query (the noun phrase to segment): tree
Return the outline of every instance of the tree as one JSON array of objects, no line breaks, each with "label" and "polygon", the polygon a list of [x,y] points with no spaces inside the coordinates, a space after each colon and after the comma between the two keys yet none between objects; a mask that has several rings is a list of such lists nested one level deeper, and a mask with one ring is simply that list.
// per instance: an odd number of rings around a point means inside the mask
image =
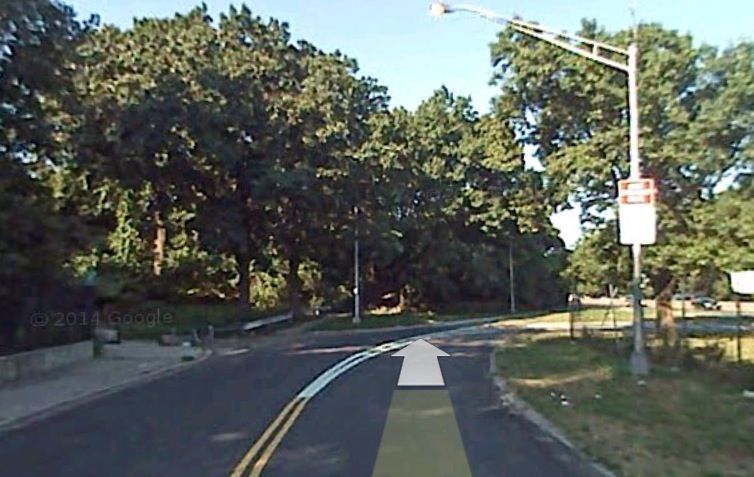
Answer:
[{"label": "tree", "polygon": [[222,14],[216,33],[216,49],[222,48],[223,55],[208,58],[212,68],[203,72],[202,85],[210,93],[192,116],[204,118],[195,129],[199,149],[217,168],[217,180],[208,188],[199,204],[193,225],[199,231],[202,243],[210,249],[233,256],[237,266],[239,303],[243,308],[249,305],[252,261],[265,269],[270,264],[267,251],[271,245],[270,210],[269,203],[275,195],[274,184],[269,176],[275,157],[282,151],[278,133],[285,127],[285,121],[270,98],[287,94],[287,80],[296,59],[288,45],[289,35],[285,25],[273,20],[265,24],[245,7],[239,11],[232,7],[227,15]]},{"label": "tree", "polygon": [[[544,297],[558,301],[557,266],[550,270],[545,254],[563,246],[553,235],[542,197],[541,176],[525,169],[522,155],[505,123],[494,116],[479,116],[473,109],[468,98],[457,98],[446,89],[440,89],[413,113],[398,109],[375,116],[370,140],[365,144],[363,156],[373,165],[375,199],[364,212],[382,233],[372,232],[366,269],[373,301],[385,296],[397,297],[399,306],[445,306],[454,302],[500,300],[508,292],[508,249],[513,246],[521,281],[531,279],[531,286],[522,287],[523,306],[537,307],[550,305]],[[550,293],[540,293],[539,286],[550,288]]]},{"label": "tree", "polygon": [[[681,241],[693,234],[692,212],[710,202],[725,182],[750,166],[754,149],[754,115],[751,110],[754,99],[754,45],[744,42],[720,52],[709,46],[694,47],[690,36],[667,30],[655,24],[644,24],[638,28],[640,101],[642,167],[644,175],[655,179],[659,189],[659,241],[646,251],[646,265],[653,288],[659,298],[659,318],[662,329],[669,330],[673,327],[671,307],[665,305],[681,274],[691,270],[678,265],[684,263],[693,269],[704,257],[680,260],[687,251],[680,246]],[[553,206],[561,209],[577,202],[583,209],[582,220],[597,226],[604,224],[614,207],[616,180],[627,176],[627,120],[625,76],[509,29],[502,32],[491,52],[499,69],[495,79],[503,90],[495,109],[508,118],[522,142],[536,147],[536,156],[544,165]],[[584,22],[580,34],[618,45],[628,45],[632,32],[625,31],[609,34],[593,23]]]},{"label": "tree", "polygon": [[[93,267],[150,296],[214,292],[224,296],[232,285],[242,307],[248,306],[252,292],[270,304],[285,290],[294,315],[300,315],[307,295],[343,297],[351,282],[351,242],[357,237],[361,240],[371,305],[390,292],[411,306],[443,306],[456,301],[496,300],[508,290],[508,252],[513,250],[522,286],[521,301],[531,307],[544,306],[559,294],[543,293],[542,287],[558,286],[557,272],[562,266],[562,246],[547,219],[552,206],[546,201],[543,174],[526,169],[514,130],[498,115],[479,115],[466,97],[456,97],[443,87],[414,111],[388,110],[387,92],[375,79],[361,76],[356,61],[338,52],[326,53],[306,41],[291,42],[287,23],[255,16],[247,7],[231,8],[215,22],[203,6],[167,19],[139,19],[129,28],[77,26],[69,9],[39,1],[10,4],[24,12],[27,30],[38,31],[40,15],[62,14],[40,37],[53,33],[69,43],[52,46],[18,73],[13,69],[30,58],[21,53],[40,44],[14,25],[5,24],[15,82],[1,87],[4,95],[2,153],[14,166],[3,170],[8,193],[0,192],[0,202],[29,210],[23,219],[0,216],[19,231],[35,228],[56,260],[48,260],[51,269],[70,268],[79,273]],[[21,84],[46,67],[56,83]],[[8,250],[15,251],[25,236],[8,234]],[[75,229],[56,219],[65,216],[86,225]],[[51,237],[58,233],[73,244],[61,247]],[[264,294],[253,283],[267,283]]]},{"label": "tree", "polygon": [[20,307],[43,297],[42,288],[53,284],[60,288],[63,278],[62,265],[70,250],[84,243],[86,239],[76,215],[62,208],[55,195],[52,180],[71,158],[70,131],[75,118],[76,101],[72,86],[72,74],[76,58],[75,47],[88,27],[77,22],[71,9],[61,4],[44,0],[7,0],[0,5],[0,138],[0,270],[0,300],[3,304],[4,316],[0,323],[0,342],[12,338],[22,314]]},{"label": "tree", "polygon": [[292,94],[281,97],[275,107],[284,116],[286,127],[276,133],[282,141],[270,171],[269,179],[272,184],[271,225],[275,243],[288,263],[288,279],[289,303],[296,317],[300,312],[300,290],[299,267],[305,259],[315,260],[332,247],[334,242],[351,224],[347,218],[355,205],[358,192],[352,192],[358,185],[349,181],[349,174],[361,143],[366,136],[365,125],[370,115],[384,107],[385,100],[383,90],[370,79],[357,77],[357,63],[337,53],[325,54],[305,43],[299,43],[296,49],[298,64],[291,81]]},{"label": "tree", "polygon": [[565,273],[571,283],[571,288],[585,294],[597,296],[608,293],[610,286],[620,289],[624,289],[631,279],[631,265],[628,251],[616,241],[616,230],[617,224],[613,221],[600,228],[588,231],[578,241],[573,251],[568,258],[568,267]]},{"label": "tree", "polygon": [[133,29],[122,31],[108,25],[90,36],[80,50],[82,61],[82,73],[78,78],[78,90],[84,104],[84,117],[78,136],[79,150],[91,180],[97,184],[110,179],[121,188],[147,194],[148,222],[140,225],[151,231],[153,250],[151,267],[154,276],[162,274],[168,227],[166,217],[177,208],[187,209],[208,180],[206,172],[210,167],[196,151],[196,139],[191,135],[194,120],[192,105],[204,95],[200,82],[207,59],[212,52],[214,33],[205,9],[199,8],[169,20],[148,19],[136,21]]}]

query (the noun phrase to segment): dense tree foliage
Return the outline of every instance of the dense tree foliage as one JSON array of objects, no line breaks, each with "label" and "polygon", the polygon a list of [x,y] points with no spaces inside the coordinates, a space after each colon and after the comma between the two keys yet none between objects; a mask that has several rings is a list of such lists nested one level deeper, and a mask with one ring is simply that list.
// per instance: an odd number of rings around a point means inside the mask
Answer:
[{"label": "dense tree foliage", "polygon": [[0,321],[0,345],[11,334],[28,334],[28,326],[16,327],[23,322],[18,315],[25,304],[37,304],[34,297],[46,294],[59,275],[70,253],[87,244],[87,237],[82,233],[78,217],[58,197],[54,179],[74,154],[70,138],[78,103],[71,83],[77,62],[76,48],[89,26],[75,21],[71,8],[44,0],[7,0],[0,5],[0,301],[3,305],[3,317]]},{"label": "dense tree foliage", "polygon": [[[349,299],[353,285],[353,241],[361,241],[365,306],[463,307],[466,302],[504,303],[510,289],[509,264],[514,260],[518,303],[525,308],[559,306],[569,283],[595,293],[625,281],[628,270],[625,249],[616,244],[613,205],[616,180],[627,175],[626,78],[506,29],[492,47],[501,91],[490,114],[477,113],[468,99],[441,88],[412,111],[390,107],[387,90],[374,79],[360,75],[356,61],[338,52],[325,52],[305,41],[292,41],[287,23],[255,16],[247,7],[233,8],[213,20],[202,7],[164,19],[139,19],[126,29],[78,22],[70,8],[51,0],[4,1],[0,18],[0,229],[0,296],[8,303],[39,277],[74,283],[92,269],[99,273],[99,293],[119,300],[194,296],[235,298],[242,307],[288,305],[298,314],[308,305],[334,305]],[[752,266],[752,188],[754,111],[754,46],[744,42],[722,51],[693,45],[691,38],[653,24],[640,27],[643,169],[660,183],[660,244],[647,250],[647,272],[656,293],[672,289],[679,282],[712,283],[727,269]],[[549,219],[553,211],[579,203],[590,231],[569,258]],[[609,33],[587,22],[580,33],[624,46],[630,39],[628,32]],[[523,147],[532,144],[545,169],[540,172],[525,167]]]},{"label": "dense tree foliage", "polygon": [[[326,53],[306,41],[292,42],[286,23],[258,18],[247,8],[232,8],[215,20],[202,7],[165,19],[137,19],[129,29],[76,23],[72,10],[56,2],[12,2],[3,28],[11,34],[4,61],[2,154],[14,167],[5,168],[3,260],[39,261],[44,273],[75,281],[93,269],[99,274],[100,292],[114,299],[192,296],[235,297],[243,307],[288,304],[298,314],[306,304],[336,305],[350,298],[353,277],[352,241],[361,240],[365,305],[398,304],[402,306],[441,307],[468,301],[504,302],[509,289],[508,258],[512,254],[518,272],[519,302],[524,307],[553,306],[561,300],[559,272],[564,262],[563,247],[551,226],[542,175],[525,169],[521,149],[502,117],[474,112],[469,100],[440,89],[414,112],[389,108],[387,92],[376,80],[360,75],[357,63],[339,52]],[[5,285],[28,271],[21,267],[6,267]]]},{"label": "dense tree foliage", "polygon": [[[750,218],[741,215],[752,201],[751,188],[736,193],[720,192],[745,185],[754,164],[754,44],[743,42],[720,51],[707,45],[694,46],[692,38],[650,23],[638,27],[642,175],[654,178],[659,188],[659,243],[645,249],[645,269],[655,296],[666,298],[689,276],[752,266]],[[503,91],[495,106],[501,115],[506,116],[522,142],[536,147],[536,155],[544,166],[553,207],[560,209],[577,204],[582,207],[582,219],[594,232],[582,240],[572,258],[571,271],[594,290],[626,274],[617,269],[627,248],[614,246],[616,181],[628,175],[627,87],[624,74],[507,29],[491,50],[499,69],[496,78]],[[624,47],[632,40],[632,31],[609,33],[586,21],[579,34]],[[668,315],[662,324],[670,326]]]}]

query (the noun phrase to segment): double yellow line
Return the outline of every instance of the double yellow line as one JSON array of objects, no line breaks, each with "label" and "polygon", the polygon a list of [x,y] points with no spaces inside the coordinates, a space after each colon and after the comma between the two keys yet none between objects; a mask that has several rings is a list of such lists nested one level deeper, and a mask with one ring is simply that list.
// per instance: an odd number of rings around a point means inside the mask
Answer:
[{"label": "double yellow line", "polygon": [[231,474],[231,477],[242,477],[252,464],[250,472],[248,474],[249,477],[259,477],[271,457],[290,428],[298,417],[309,400],[309,398],[303,398],[298,396],[293,399],[285,406],[243,457]]}]

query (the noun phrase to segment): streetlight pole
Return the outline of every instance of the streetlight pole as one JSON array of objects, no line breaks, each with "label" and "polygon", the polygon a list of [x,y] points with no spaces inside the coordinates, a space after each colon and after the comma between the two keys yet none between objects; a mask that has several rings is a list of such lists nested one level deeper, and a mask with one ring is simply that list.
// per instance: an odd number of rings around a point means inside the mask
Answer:
[{"label": "streetlight pole", "polygon": [[[503,16],[478,6],[465,4],[451,5],[439,2],[430,4],[430,13],[436,16],[457,12],[469,12],[496,23],[507,25],[520,33],[530,36],[606,66],[623,72],[627,75],[630,139],[629,151],[630,169],[630,179],[639,179],[641,175],[640,170],[639,141],[638,77],[638,47],[635,42],[625,49],[579,36],[555,31],[536,24]],[[649,366],[644,343],[641,301],[641,244],[632,245],[633,262],[632,293],[634,340],[630,363],[632,372],[641,375],[648,374]],[[618,61],[601,53],[603,50],[625,58],[625,62]],[[583,46],[590,47],[586,50]]]},{"label": "streetlight pole", "polygon": [[[630,357],[630,368],[634,374],[645,375],[649,373],[649,363],[645,348],[643,332],[643,319],[641,281],[641,243],[633,243],[632,248],[633,267],[632,280],[632,300],[634,337],[633,348]],[[629,122],[630,133],[629,137],[630,147],[629,151],[630,167],[630,178],[636,180],[640,178],[639,131],[639,123],[637,67],[638,46],[633,42],[627,49],[627,66],[626,70],[628,86]]]},{"label": "streetlight pole", "polygon": [[511,242],[508,249],[509,255],[508,259],[509,265],[509,281],[510,283],[509,287],[510,301],[510,313],[515,315],[516,311],[515,288],[515,278],[513,258],[513,247]]},{"label": "streetlight pole", "polygon": [[354,298],[354,309],[352,322],[358,325],[361,321],[360,308],[360,282],[359,259],[359,248],[358,225],[358,214],[359,212],[358,207],[354,207],[355,226],[354,249],[354,286],[353,290]]}]

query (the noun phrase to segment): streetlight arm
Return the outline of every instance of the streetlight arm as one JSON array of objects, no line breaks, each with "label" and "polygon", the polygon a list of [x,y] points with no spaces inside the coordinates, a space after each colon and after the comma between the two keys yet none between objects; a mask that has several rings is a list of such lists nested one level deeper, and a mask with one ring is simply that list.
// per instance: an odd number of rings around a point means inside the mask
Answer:
[{"label": "streetlight arm", "polygon": [[512,27],[517,31],[527,35],[538,39],[571,52],[601,64],[624,72],[628,71],[628,64],[618,62],[598,54],[593,51],[591,52],[578,47],[569,42],[560,40],[550,35],[534,31],[527,27],[522,27],[515,23],[509,22]]},{"label": "streetlight arm", "polygon": [[[541,40],[591,60],[626,73],[629,65],[608,58],[597,53],[600,49],[626,56],[630,55],[629,51],[621,48],[576,35],[555,31],[537,24],[503,16],[484,8],[468,4],[454,4],[434,3],[432,7],[432,12],[439,14],[458,12],[466,12],[475,14],[495,23],[509,25],[519,32]],[[592,46],[592,51],[585,50],[576,46],[571,42],[575,42]],[[571,40],[565,42],[563,39]]]}]

